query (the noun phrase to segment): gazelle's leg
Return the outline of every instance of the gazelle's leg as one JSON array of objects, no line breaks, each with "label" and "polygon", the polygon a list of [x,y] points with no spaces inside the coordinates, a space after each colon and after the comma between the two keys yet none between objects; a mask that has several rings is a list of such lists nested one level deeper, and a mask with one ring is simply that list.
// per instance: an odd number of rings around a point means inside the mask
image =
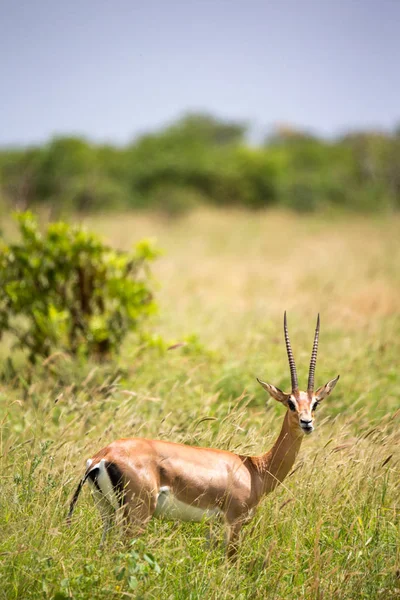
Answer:
[{"label": "gazelle's leg", "polygon": [[105,542],[108,533],[112,527],[114,523],[115,518],[115,514],[113,511],[113,514],[102,516],[103,520],[103,530],[101,539],[100,544],[100,549],[102,548]]},{"label": "gazelle's leg", "polygon": [[221,525],[221,519],[211,519],[209,523],[208,522],[208,527],[206,531],[206,540],[205,547],[210,549],[215,548],[219,545],[220,541]]},{"label": "gazelle's leg", "polygon": [[227,557],[232,560],[236,558],[238,547],[240,530],[241,530],[243,523],[242,521],[237,521],[233,523],[228,523],[227,528],[226,542],[227,548]]},{"label": "gazelle's leg", "polygon": [[122,509],[124,528],[124,536],[128,539],[142,534],[153,515],[156,507],[157,499],[157,494],[155,490],[142,490],[139,496],[133,493],[127,488],[126,492],[125,503]]},{"label": "gazelle's leg", "polygon": [[89,479],[89,483],[92,490],[92,494],[94,498],[96,506],[100,513],[103,524],[103,528],[102,535],[100,543],[100,548],[102,548],[106,539],[108,533],[115,521],[115,510],[108,500],[104,496],[95,483],[90,480]]}]

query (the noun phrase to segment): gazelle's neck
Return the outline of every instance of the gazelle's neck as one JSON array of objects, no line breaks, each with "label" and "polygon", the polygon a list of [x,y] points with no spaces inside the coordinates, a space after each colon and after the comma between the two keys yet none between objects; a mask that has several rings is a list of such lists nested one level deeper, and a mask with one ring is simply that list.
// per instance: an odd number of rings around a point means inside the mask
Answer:
[{"label": "gazelle's neck", "polygon": [[262,489],[261,494],[267,494],[274,490],[285,478],[290,471],[295,461],[301,445],[303,434],[292,420],[291,422],[289,410],[285,415],[281,431],[276,441],[271,449],[266,453],[260,456],[251,459],[261,478],[262,482]]}]

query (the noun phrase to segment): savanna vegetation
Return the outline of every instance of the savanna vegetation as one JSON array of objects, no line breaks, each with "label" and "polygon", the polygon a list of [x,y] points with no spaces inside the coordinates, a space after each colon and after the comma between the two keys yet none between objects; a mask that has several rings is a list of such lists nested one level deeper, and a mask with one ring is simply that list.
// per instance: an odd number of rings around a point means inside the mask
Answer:
[{"label": "savanna vegetation", "polygon": [[[154,237],[164,252],[151,267],[159,283],[154,295],[160,311],[147,319],[147,339],[139,341],[135,330],[119,344],[119,354],[99,362],[95,355],[55,351],[30,364],[23,350],[15,348],[9,332],[1,339],[0,424],[0,597],[7,599],[187,598],[284,599],[394,599],[400,597],[399,478],[400,315],[398,305],[400,286],[399,216],[307,215],[300,219],[290,211],[274,210],[255,213],[234,208],[222,210],[204,206],[174,220],[155,213],[89,214],[79,219],[113,248],[127,251],[144,237]],[[143,537],[126,546],[114,530],[103,552],[98,551],[102,525],[88,490],[83,491],[70,528],[65,527],[66,507],[89,455],[112,439],[127,436],[147,436],[257,455],[272,445],[283,421],[283,407],[267,397],[256,381],[256,375],[288,391],[291,385],[282,331],[283,309],[288,311],[291,338],[301,383],[306,383],[316,313],[321,313],[321,336],[316,378],[317,386],[340,373],[338,386],[317,412],[316,431],[304,440],[296,466],[282,486],[264,500],[251,524],[245,529],[236,563],[226,562],[218,525],[213,527],[222,544],[210,547],[205,538],[208,525],[152,521]],[[116,175],[106,182],[120,182],[123,204],[135,196],[125,191],[125,164],[119,157],[141,151],[148,159],[139,162],[142,174],[132,172],[131,186],[141,180],[142,192],[157,199],[153,165],[160,160],[160,179],[171,175],[171,189],[176,190],[172,167],[163,170],[161,162],[170,155],[169,132],[144,139],[130,149],[96,148],[74,140],[88,156],[106,156]],[[296,143],[281,141],[264,149],[249,150],[229,143],[225,149],[238,159],[248,152],[256,161],[278,164],[292,153]],[[375,195],[382,184],[381,171],[373,186],[364,183],[371,174],[359,173],[359,200],[368,197],[368,205],[394,200],[395,194]],[[52,198],[51,182],[63,181],[62,197],[72,201],[66,179],[52,178],[48,169],[31,200]],[[310,156],[321,152],[337,158],[335,145],[301,139],[299,145],[310,144]],[[15,225],[5,216],[2,222],[5,239],[16,243]],[[26,161],[49,155],[48,147],[20,155]],[[331,173],[327,167],[318,180],[324,190]],[[236,171],[222,161],[217,164],[234,178]],[[186,184],[198,180],[188,164]],[[307,184],[317,176],[303,166]],[[26,179],[27,189],[34,190],[39,181]],[[213,197],[205,188],[195,187],[197,194]],[[153,150],[163,139],[166,154]],[[344,160],[342,174],[345,181],[350,168]],[[181,154],[174,164],[181,169],[185,155]],[[276,179],[269,197],[276,202]],[[206,157],[193,141],[193,153]],[[75,188],[94,179],[82,177]],[[352,157],[351,142],[343,140],[348,152]],[[210,158],[209,169],[218,168]]]},{"label": "savanna vegetation", "polygon": [[259,144],[249,144],[246,123],[228,122],[203,114],[191,114],[157,132],[145,134],[123,147],[92,143],[82,138],[59,137],[39,146],[23,149],[4,149],[0,151],[0,202],[3,212],[11,208],[25,209],[46,206],[56,218],[74,211],[92,211],[151,208],[170,216],[184,213],[204,204],[219,206],[236,206],[257,209],[274,206],[282,206],[300,212],[343,210],[370,212],[391,212],[400,209],[400,137],[398,129],[391,132],[351,132],[330,140],[289,127],[278,127]]},{"label": "savanna vegetation", "polygon": [[13,334],[18,348],[28,351],[29,361],[33,363],[39,358],[47,357],[55,350],[66,351],[73,355],[97,355],[99,359],[106,357],[117,350],[128,332],[138,329],[145,318],[156,309],[151,289],[149,264],[156,256],[157,252],[147,240],[140,240],[133,251],[126,252],[114,249],[103,243],[99,237],[79,227],[60,222],[50,223],[42,233],[37,218],[30,212],[16,214],[19,227],[20,241],[0,245],[0,287],[2,294],[0,301],[0,336],[5,333]]}]

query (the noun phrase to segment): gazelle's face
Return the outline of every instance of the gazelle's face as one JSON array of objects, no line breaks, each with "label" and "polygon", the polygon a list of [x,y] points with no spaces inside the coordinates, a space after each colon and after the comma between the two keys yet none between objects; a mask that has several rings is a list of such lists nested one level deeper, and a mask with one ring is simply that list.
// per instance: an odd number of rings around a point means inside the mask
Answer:
[{"label": "gazelle's face", "polygon": [[287,399],[286,404],[289,410],[289,417],[291,422],[294,426],[298,425],[299,429],[305,434],[310,434],[314,429],[314,419],[315,411],[318,405],[318,401],[313,393],[311,396],[304,392],[299,391],[297,397],[293,394]]},{"label": "gazelle's face", "polygon": [[307,392],[300,391],[299,389],[296,366],[291,346],[287,325],[286,312],[284,314],[284,333],[291,377],[292,391],[290,394],[285,393],[277,387],[259,380],[258,381],[273,398],[285,405],[288,409],[288,415],[291,428],[298,429],[305,434],[310,434],[314,429],[314,418],[315,412],[320,402],[329,395],[337,383],[339,376],[324,385],[314,392],[314,380],[319,338],[320,318],[318,314],[310,363]]},{"label": "gazelle's face", "polygon": [[290,423],[292,428],[296,429],[305,434],[310,434],[314,429],[314,423],[315,413],[319,405],[331,392],[337,383],[339,376],[337,377],[318,389],[315,393],[299,391],[289,394],[285,393],[278,388],[270,384],[258,380],[262,386],[273,398],[286,406],[288,410]]}]

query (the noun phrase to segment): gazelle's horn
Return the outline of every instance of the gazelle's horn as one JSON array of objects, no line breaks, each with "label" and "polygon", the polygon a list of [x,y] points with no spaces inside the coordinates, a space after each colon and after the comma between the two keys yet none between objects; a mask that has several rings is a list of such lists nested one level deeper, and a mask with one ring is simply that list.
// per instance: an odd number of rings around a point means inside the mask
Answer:
[{"label": "gazelle's horn", "polygon": [[290,369],[292,388],[292,392],[295,393],[299,390],[298,386],[298,382],[295,362],[293,354],[291,347],[289,335],[287,325],[286,310],[284,316],[284,333],[285,339],[288,358]]},{"label": "gazelle's horn", "polygon": [[314,382],[315,370],[317,357],[318,347],[319,335],[320,321],[320,317],[318,313],[317,322],[315,332],[314,340],[311,357],[309,370],[308,387],[308,392],[314,392]]}]

